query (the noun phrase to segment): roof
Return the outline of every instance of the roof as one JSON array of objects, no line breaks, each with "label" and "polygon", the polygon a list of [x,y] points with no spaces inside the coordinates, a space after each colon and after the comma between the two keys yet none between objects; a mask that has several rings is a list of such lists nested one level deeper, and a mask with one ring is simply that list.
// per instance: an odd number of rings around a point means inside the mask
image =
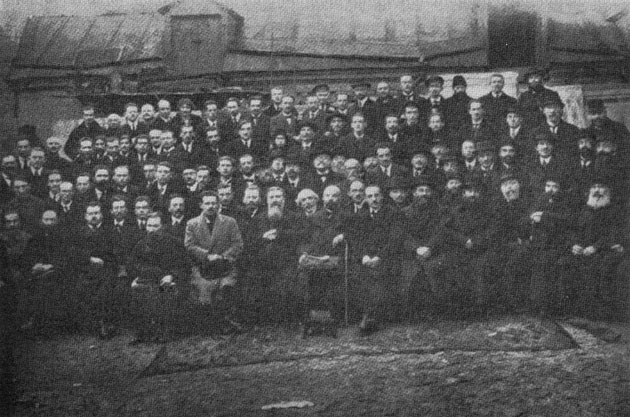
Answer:
[{"label": "roof", "polygon": [[168,27],[167,18],[157,13],[142,13],[133,15],[113,14],[94,16],[49,16],[29,18],[25,26],[13,64],[14,68],[90,68],[121,63],[128,63],[163,58],[164,53],[162,45]]}]

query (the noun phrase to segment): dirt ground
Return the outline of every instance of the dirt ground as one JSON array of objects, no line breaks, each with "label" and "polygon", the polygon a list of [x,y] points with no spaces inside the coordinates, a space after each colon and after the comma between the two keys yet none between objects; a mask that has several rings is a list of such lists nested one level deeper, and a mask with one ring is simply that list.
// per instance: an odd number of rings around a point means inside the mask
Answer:
[{"label": "dirt ground", "polygon": [[[288,416],[292,415],[351,416],[630,416],[630,326],[626,324],[605,325],[581,320],[546,321],[520,316],[467,322],[443,321],[413,325],[391,326],[369,337],[360,337],[353,328],[341,329],[338,339],[315,337],[304,340],[300,338],[298,329],[286,326],[248,329],[244,334],[226,337],[191,337],[162,344],[130,345],[131,334],[124,334],[106,342],[87,336],[62,336],[46,339],[20,337],[15,352],[16,416]],[[304,408],[275,408],[263,410],[264,406],[281,406],[289,401],[308,401]]]}]

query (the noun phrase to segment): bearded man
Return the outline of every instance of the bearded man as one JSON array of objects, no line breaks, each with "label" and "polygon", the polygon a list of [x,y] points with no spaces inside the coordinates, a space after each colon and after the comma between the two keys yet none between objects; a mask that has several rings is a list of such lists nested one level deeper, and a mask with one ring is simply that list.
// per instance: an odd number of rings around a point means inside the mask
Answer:
[{"label": "bearded man", "polygon": [[561,261],[563,266],[562,279],[567,305],[569,312],[590,318],[599,319],[605,319],[611,317],[614,300],[614,271],[622,256],[624,249],[621,243],[620,231],[623,225],[623,218],[619,207],[612,202],[612,194],[610,186],[603,179],[595,179],[591,185],[586,203],[581,209],[569,234],[568,245],[570,252]]},{"label": "bearded man", "polygon": [[272,186],[266,192],[267,207],[265,214],[255,220],[255,232],[253,246],[255,252],[254,256],[257,267],[258,279],[255,284],[259,289],[260,298],[257,303],[260,310],[258,316],[264,320],[283,321],[298,321],[305,308],[305,298],[306,292],[305,283],[298,280],[296,271],[298,256],[298,249],[304,231],[300,229],[297,215],[286,209],[285,191],[280,187]]},{"label": "bearded man", "polygon": [[446,290],[441,285],[442,281],[440,275],[444,268],[445,254],[441,252],[443,235],[440,233],[443,221],[442,211],[438,203],[430,178],[425,176],[416,179],[413,191],[413,202],[403,210],[405,217],[405,236],[404,240],[405,254],[401,277],[401,300],[411,316],[416,316],[421,313],[431,313],[436,310],[435,301],[444,297],[442,293]]},{"label": "bearded man", "polygon": [[543,316],[558,312],[555,308],[559,300],[561,287],[560,288],[558,261],[566,245],[567,231],[572,214],[570,197],[562,185],[561,180],[557,177],[551,175],[546,178],[544,190],[536,190],[535,200],[528,212],[529,216],[525,220],[528,225],[528,238],[525,242],[527,249],[528,262],[524,269],[529,277],[529,309],[532,314]]}]

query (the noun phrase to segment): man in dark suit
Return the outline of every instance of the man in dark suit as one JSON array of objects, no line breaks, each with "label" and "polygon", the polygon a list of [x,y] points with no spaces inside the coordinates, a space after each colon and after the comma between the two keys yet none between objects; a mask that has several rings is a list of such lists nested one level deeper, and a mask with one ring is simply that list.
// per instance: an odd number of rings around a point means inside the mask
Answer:
[{"label": "man in dark suit", "polygon": [[262,97],[258,96],[252,96],[249,101],[249,115],[247,115],[247,119],[252,123],[252,137],[256,142],[265,144],[266,148],[268,148],[270,143],[270,123],[271,118],[262,111]]},{"label": "man in dark suit", "polygon": [[175,193],[181,194],[182,190],[180,185],[180,181],[174,176],[172,165],[166,161],[162,161],[157,164],[156,175],[156,180],[148,190],[148,195],[153,205],[153,210],[157,211],[164,215],[168,212],[168,202],[171,195]]},{"label": "man in dark suit", "polygon": [[344,181],[343,175],[337,174],[331,170],[332,159],[326,154],[320,154],[314,158],[313,163],[315,170],[311,184],[313,190],[319,195],[321,195],[323,189],[330,185],[338,185]]},{"label": "man in dark suit", "polygon": [[504,93],[503,90],[505,83],[503,75],[495,72],[491,77],[490,83],[491,91],[487,94],[479,98],[483,105],[485,112],[485,118],[487,118],[490,123],[497,127],[502,127],[505,122],[508,108],[516,106],[517,102],[516,98],[510,96]]},{"label": "man in dark suit", "polygon": [[70,180],[71,176],[72,162],[68,159],[61,157],[59,153],[62,147],[61,138],[53,136],[46,139],[46,151],[44,168],[49,171],[56,170],[60,172],[65,180]]},{"label": "man in dark suit", "polygon": [[[220,127],[219,114],[218,103],[213,100],[207,100],[204,104],[204,110],[202,123],[201,128],[202,134],[211,129],[219,131]],[[205,135],[201,135],[200,137],[205,137]]]},{"label": "man in dark suit", "polygon": [[376,91],[377,97],[375,101],[375,125],[369,129],[374,129],[373,134],[379,135],[383,132],[385,124],[385,119],[387,115],[395,115],[397,118],[399,115],[396,108],[396,103],[390,92],[390,87],[388,83],[384,81],[382,81],[377,84]]},{"label": "man in dark suit", "polygon": [[183,196],[178,194],[171,194],[169,201],[168,209],[169,215],[164,217],[163,224],[164,231],[170,234],[183,244],[184,240],[187,219],[185,215],[186,213],[186,202]]},{"label": "man in dark suit", "polygon": [[536,156],[530,158],[526,165],[530,180],[529,188],[533,190],[538,190],[543,187],[545,177],[552,174],[560,178],[566,190],[573,188],[572,180],[574,176],[566,159],[563,155],[556,152],[555,139],[551,133],[543,130],[534,135],[534,141],[536,148]]},{"label": "man in dark suit", "polygon": [[38,198],[45,199],[48,193],[47,184],[47,173],[44,169],[45,161],[45,154],[43,149],[36,147],[31,150],[28,161],[29,167],[27,173],[32,194]]},{"label": "man in dark suit", "polygon": [[171,110],[171,103],[167,100],[163,99],[158,101],[158,111],[157,115],[152,122],[149,129],[166,130],[173,130],[174,128],[172,123]]},{"label": "man in dark suit", "polygon": [[445,122],[450,130],[457,130],[457,128],[465,123],[469,116],[468,113],[469,104],[472,99],[466,92],[467,84],[465,78],[461,75],[455,75],[452,82],[453,95],[445,100],[445,113],[444,111]]},{"label": "man in dark suit", "polygon": [[298,139],[300,144],[289,149],[287,156],[288,159],[298,164],[305,171],[311,170],[313,161],[317,155],[327,152],[327,150],[323,142],[318,137],[316,141],[317,124],[307,121],[301,121],[299,128],[299,135]]},{"label": "man in dark suit", "polygon": [[130,255],[129,272],[133,280],[131,284],[132,297],[135,314],[136,342],[152,341],[156,339],[160,341],[168,340],[181,324],[180,318],[189,311],[185,307],[189,287],[188,282],[190,278],[190,260],[183,245],[183,241],[178,240],[165,231],[162,218],[157,214],[152,214],[147,221],[147,235],[140,240],[134,247]]},{"label": "man in dark suit", "polygon": [[219,186],[228,185],[232,186],[235,189],[240,190],[243,186],[243,181],[239,178],[235,176],[235,160],[229,156],[223,156],[219,158],[219,163],[217,168],[217,172],[219,175],[211,179],[208,185],[208,189],[216,191]]},{"label": "man in dark suit", "polygon": [[417,143],[414,143],[412,138],[400,133],[400,123],[398,117],[393,114],[385,116],[385,132],[380,137],[379,143],[385,142],[389,143],[392,153],[393,161],[399,165],[406,164],[410,157],[417,147]]},{"label": "man in dark suit", "polygon": [[126,134],[133,138],[141,134],[145,134],[149,133],[150,126],[140,122],[139,116],[139,112],[138,105],[130,102],[125,105],[125,119],[121,127],[121,133]]},{"label": "man in dark suit", "polygon": [[349,134],[341,138],[340,142],[333,152],[336,155],[341,155],[347,158],[352,158],[362,162],[365,158],[374,154],[374,147],[375,143],[373,138],[366,134],[367,125],[365,116],[361,113],[355,113],[352,117],[351,126],[352,132]]},{"label": "man in dark suit", "polygon": [[426,115],[429,113],[429,103],[415,91],[416,85],[411,75],[404,75],[400,77],[400,95],[394,100],[393,107],[395,108],[396,114],[400,117],[405,117],[405,107],[409,104],[415,104],[419,110],[419,114]]},{"label": "man in dark suit", "polygon": [[202,153],[201,146],[196,139],[194,130],[192,126],[183,126],[180,130],[180,143],[176,145],[174,150],[170,156],[171,161],[176,169],[177,173],[181,173],[186,166],[196,166],[201,164],[201,159]]},{"label": "man in dark suit", "polygon": [[79,148],[79,142],[82,138],[87,137],[95,139],[96,135],[103,133],[103,129],[95,119],[95,110],[93,105],[87,104],[82,108],[83,120],[77,127],[72,130],[64,147],[65,154],[71,158],[73,158],[77,155]]},{"label": "man in dark suit", "polygon": [[59,186],[59,198],[55,210],[58,214],[59,221],[59,225],[67,229],[73,228],[79,223],[80,223],[83,216],[83,208],[79,202],[75,201],[74,197],[75,193],[74,187],[71,182],[62,182]]},{"label": "man in dark suit", "polygon": [[446,103],[446,99],[441,95],[442,89],[443,91],[444,79],[440,76],[434,75],[426,78],[425,82],[425,86],[428,90],[429,94],[427,98],[427,114],[420,114],[420,124],[427,124],[429,117],[433,114],[445,114],[447,110]]},{"label": "man in dark suit", "polygon": [[475,142],[488,141],[496,143],[497,139],[497,132],[495,126],[490,123],[485,116],[485,112],[483,104],[480,100],[474,99],[469,102],[469,118],[466,123],[459,128],[454,134],[454,138],[452,142],[459,147],[464,140],[471,139]]},{"label": "man in dark suit", "polygon": [[126,165],[122,165],[114,168],[112,178],[112,195],[119,195],[124,197],[129,207],[140,193],[140,188],[130,183],[131,179],[129,169]]},{"label": "man in dark suit", "polygon": [[560,100],[553,99],[543,102],[543,110],[544,122],[532,130],[531,135],[536,135],[542,133],[548,133],[553,136],[557,153],[561,154],[567,157],[575,156],[576,150],[576,144],[579,133],[579,128],[562,120],[564,105]]},{"label": "man in dark suit", "polygon": [[252,122],[248,120],[243,120],[239,123],[238,132],[238,138],[232,139],[230,143],[226,146],[226,153],[237,160],[244,154],[249,154],[255,157],[259,161],[264,161],[267,153],[267,145],[263,141],[252,138],[253,130]]},{"label": "man in dark suit", "polygon": [[171,123],[173,127],[173,131],[175,135],[179,135],[182,126],[186,125],[193,126],[193,128],[199,136],[201,132],[201,127],[202,121],[201,117],[191,113],[194,108],[194,104],[191,99],[187,98],[183,98],[178,101],[177,105],[178,111]]},{"label": "man in dark suit", "polygon": [[303,172],[299,165],[293,162],[289,162],[286,166],[286,174],[283,178],[282,182],[278,185],[284,189],[286,196],[286,204],[287,208],[293,211],[297,209],[295,202],[298,193],[304,189],[309,188],[313,189],[315,186],[313,182],[314,180],[312,176],[307,173]]},{"label": "man in dark suit", "polygon": [[524,124],[527,128],[533,128],[545,122],[542,112],[543,106],[546,101],[561,101],[560,97],[556,91],[545,88],[543,83],[548,75],[546,70],[542,68],[535,68],[533,69],[528,69],[523,78],[527,81],[528,86],[528,90],[520,94],[518,100],[518,104],[523,114]]},{"label": "man in dark suit", "polygon": [[398,291],[397,285],[400,268],[401,239],[402,233],[401,224],[396,221],[391,208],[385,204],[383,193],[378,185],[368,185],[365,190],[368,209],[360,214],[360,219],[357,220],[358,230],[351,245],[354,249],[352,259],[353,268],[352,287],[353,299],[361,315],[359,329],[362,334],[368,334],[377,330],[378,322],[385,318],[385,306],[391,303]]},{"label": "man in dark suit", "polygon": [[117,276],[119,269],[119,260],[116,254],[116,241],[112,230],[104,223],[102,208],[97,202],[89,202],[85,208],[84,221],[78,227],[73,237],[73,248],[74,252],[73,261],[76,274],[70,275],[74,281],[72,285],[73,304],[76,310],[74,316],[78,326],[91,330],[98,327],[98,334],[102,337],[112,337],[113,326],[120,317],[120,299],[116,298],[117,286]]},{"label": "man in dark suit", "polygon": [[377,107],[375,103],[368,95],[370,84],[366,82],[357,82],[351,84],[354,94],[355,102],[351,103],[349,107],[349,115],[352,116],[357,113],[361,113],[365,118],[366,128],[366,132],[372,135],[376,132],[376,130],[381,128],[381,124],[377,114]]},{"label": "man in dark suit", "polygon": [[382,190],[385,190],[387,182],[393,178],[396,179],[405,178],[405,179],[409,177],[409,172],[404,166],[394,163],[392,153],[391,146],[387,143],[383,142],[376,145],[376,156],[378,160],[379,166],[378,170],[375,171],[375,174],[366,174],[366,180],[368,184],[378,184]]},{"label": "man in dark suit", "polygon": [[616,143],[618,152],[625,159],[630,152],[630,133],[625,125],[622,123],[611,120],[607,115],[607,111],[603,101],[600,99],[587,100],[587,118],[590,122],[590,126],[585,130],[589,135],[594,138],[605,136],[613,137]]},{"label": "man in dark suit", "polygon": [[219,123],[219,131],[223,140],[228,143],[239,137],[240,123],[246,120],[246,116],[241,112],[238,99],[233,97],[229,97],[226,102],[226,112],[219,115],[218,121]]},{"label": "man in dark suit", "polygon": [[270,119],[277,115],[281,112],[281,105],[282,99],[284,96],[283,88],[279,87],[273,87],[270,91],[271,101],[270,105],[264,110],[264,114],[268,116]]},{"label": "man in dark suit", "polygon": [[[292,138],[298,134],[298,124],[297,117],[294,111],[294,105],[295,99],[291,96],[283,96],[281,103],[281,112],[277,115],[271,118],[270,123],[270,134],[279,131],[286,132],[289,137]],[[292,139],[288,139],[289,143]]]},{"label": "man in dark suit", "polygon": [[499,140],[502,142],[509,142],[513,144],[516,150],[519,160],[528,159],[533,155],[535,146],[532,144],[530,131],[523,125],[523,120],[520,109],[516,106],[507,108],[505,122],[499,130]]},{"label": "man in dark suit", "polygon": [[325,132],[327,127],[327,114],[324,110],[320,109],[318,97],[314,94],[309,94],[306,99],[306,108],[302,114],[302,122],[307,122],[314,123],[317,127],[317,131],[321,132]]},{"label": "man in dark suit", "polygon": [[425,109],[421,110],[415,103],[411,102],[405,105],[404,110],[404,121],[400,124],[399,131],[403,137],[402,140],[406,143],[413,147],[413,150],[408,148],[405,160],[409,160],[410,153],[414,150],[422,149],[423,145],[423,140],[426,135],[425,132],[427,128],[428,116],[424,118],[422,111],[424,111],[426,116],[430,110]]}]

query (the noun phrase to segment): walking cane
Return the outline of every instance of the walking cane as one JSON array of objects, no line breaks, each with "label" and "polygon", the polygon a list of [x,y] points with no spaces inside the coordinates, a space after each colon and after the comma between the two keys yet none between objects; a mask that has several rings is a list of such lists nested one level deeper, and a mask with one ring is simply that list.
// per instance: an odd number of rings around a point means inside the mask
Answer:
[{"label": "walking cane", "polygon": [[345,242],[344,261],[344,291],[344,313],[345,325],[347,328],[349,323],[348,316],[348,244],[349,243]]}]

